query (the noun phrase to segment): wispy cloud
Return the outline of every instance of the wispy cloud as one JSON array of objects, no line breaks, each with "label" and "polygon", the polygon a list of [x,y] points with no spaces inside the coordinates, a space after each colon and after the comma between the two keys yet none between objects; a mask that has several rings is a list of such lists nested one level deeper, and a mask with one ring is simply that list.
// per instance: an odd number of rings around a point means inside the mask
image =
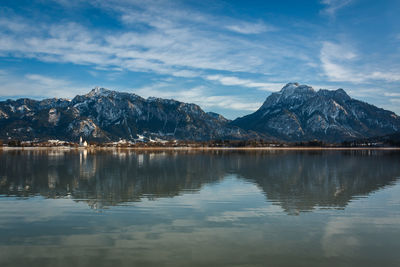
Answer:
[{"label": "wispy cloud", "polygon": [[[202,13],[193,9],[186,8],[178,4],[178,2],[164,1],[154,1],[150,0],[146,1],[130,1],[124,2],[111,0],[111,1],[96,3],[99,5],[108,9],[114,9],[121,13],[121,20],[125,23],[131,25],[139,22],[151,25],[152,27],[166,29],[173,27],[178,24],[189,24],[192,29],[195,29],[199,27],[207,27],[222,30],[227,30],[243,34],[257,34],[270,31],[276,31],[277,27],[268,24],[261,20],[253,21],[246,21],[221,15],[217,16],[209,14]],[[169,14],[166,18],[165,14]]]},{"label": "wispy cloud", "polygon": [[321,3],[325,5],[325,7],[321,12],[321,13],[331,15],[329,16],[334,16],[338,10],[339,10],[351,4],[354,0],[322,0]]},{"label": "wispy cloud", "polygon": [[275,31],[276,29],[275,27],[269,26],[262,22],[254,23],[244,22],[242,22],[238,24],[230,25],[226,26],[226,28],[232,31],[243,34],[257,34],[269,31]]},{"label": "wispy cloud", "polygon": [[218,107],[218,108],[238,110],[254,111],[258,109],[262,104],[262,102],[256,102],[248,101],[242,97],[237,96],[233,95],[213,95],[208,92],[206,87],[200,86],[189,89],[173,91],[174,90],[168,90],[166,84],[158,84],[133,90],[133,92],[141,96],[146,97],[152,97],[156,96],[161,98],[165,98],[178,100],[184,102],[190,103],[194,103],[199,105],[203,108],[213,108]]},{"label": "wispy cloud", "polygon": [[230,86],[241,86],[251,88],[255,88],[259,90],[274,92],[272,91],[278,91],[286,84],[282,83],[268,83],[258,82],[247,79],[243,79],[236,77],[232,76],[214,75],[209,75],[204,78],[212,81],[216,81],[223,85]]},{"label": "wispy cloud", "polygon": [[[249,55],[247,50],[255,47],[253,43],[243,40],[239,40],[235,37],[226,35],[212,37],[210,32],[197,31],[180,25],[174,25],[169,28],[157,29],[146,33],[130,32],[116,33],[98,32],[86,28],[75,23],[64,24],[47,26],[43,25],[43,32],[25,35],[15,29],[8,32],[0,32],[0,51],[18,57],[34,58],[47,62],[62,62],[111,68],[117,67],[133,71],[140,71],[145,72],[152,71],[163,74],[186,76],[189,72],[184,73],[182,68],[199,69],[208,69],[230,71],[250,71],[261,66],[263,60],[255,60],[263,49],[251,50],[257,54]],[[22,28],[32,28],[27,20]]]},{"label": "wispy cloud", "polygon": [[320,53],[320,59],[322,64],[322,68],[329,80],[333,81],[362,82],[365,77],[357,73],[354,73],[350,68],[346,67],[346,63],[356,59],[357,55],[353,52],[351,48],[342,45],[329,42],[323,42],[322,47]]},{"label": "wispy cloud", "polygon": [[52,97],[71,98],[80,93],[86,92],[90,86],[84,89],[82,84],[78,85],[72,83],[66,80],[35,74],[27,74],[22,77],[16,76],[8,71],[0,70],[0,95],[3,97],[8,97],[12,98],[19,97],[30,97],[37,98]]},{"label": "wispy cloud", "polygon": [[359,63],[359,57],[352,47],[343,44],[328,42],[323,42],[320,54],[321,68],[330,81],[341,82],[362,83],[366,83],[379,80],[389,82],[393,82],[400,81],[400,72],[386,71],[374,71],[370,69],[372,68]]},{"label": "wispy cloud", "polygon": [[[85,65],[98,69],[109,69],[118,68],[129,71],[152,72],[180,77],[193,77],[205,70],[236,72],[267,73],[274,66],[280,57],[291,58],[307,63],[310,59],[303,51],[294,51],[295,41],[289,38],[281,40],[277,37],[266,41],[251,38],[247,35],[278,30],[277,28],[268,24],[261,20],[253,21],[245,21],[233,18],[200,13],[191,9],[176,7],[177,3],[169,3],[162,1],[155,3],[151,1],[88,1],[95,7],[110,13],[124,24],[124,28],[117,31],[91,28],[79,23],[63,20],[49,24],[31,20],[26,17],[9,16],[7,20],[2,22],[8,26],[7,30],[0,30],[0,53],[19,58],[32,58],[46,62],[69,63]],[[142,27],[147,30],[137,30]]]},{"label": "wispy cloud", "polygon": [[367,97],[373,95],[385,95],[385,91],[383,89],[375,88],[354,88],[347,90],[347,94],[348,93],[353,97]]},{"label": "wispy cloud", "polygon": [[387,72],[383,72],[378,71],[371,73],[370,76],[371,79],[384,80],[391,82],[395,82],[400,81],[400,71],[399,73]]},{"label": "wispy cloud", "polygon": [[28,74],[24,76],[27,78],[27,79],[40,85],[48,88],[52,87],[53,88],[62,87],[68,84],[66,81],[52,78],[46,76],[35,74]]},{"label": "wispy cloud", "polygon": [[172,75],[176,77],[192,78],[201,76],[201,72],[197,71],[185,70],[178,70],[173,72],[172,71]]},{"label": "wispy cloud", "polygon": [[384,96],[393,97],[400,97],[400,93],[385,92],[384,95]]}]

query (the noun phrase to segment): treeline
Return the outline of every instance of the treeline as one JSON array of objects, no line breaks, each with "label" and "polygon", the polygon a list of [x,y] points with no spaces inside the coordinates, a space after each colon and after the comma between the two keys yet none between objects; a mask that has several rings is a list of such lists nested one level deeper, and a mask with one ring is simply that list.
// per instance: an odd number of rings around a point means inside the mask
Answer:
[{"label": "treeline", "polygon": [[[396,139],[392,138],[377,138],[371,139],[361,139],[349,141],[345,141],[341,143],[329,143],[317,140],[298,142],[281,142],[258,139],[259,140],[223,140],[221,139],[205,141],[195,141],[181,140],[161,141],[133,142],[128,141],[118,142],[99,142],[91,141],[88,143],[88,147],[230,147],[234,148],[249,147],[400,147],[400,138]],[[53,147],[58,146],[79,147],[78,143],[73,142],[53,140],[43,141],[23,141],[14,139],[6,141],[0,139],[0,146],[19,147]]]},{"label": "treeline", "polygon": [[0,140],[0,146],[4,146],[5,145],[11,147],[45,147],[64,146],[72,146],[70,147],[78,146],[78,144],[73,142],[63,141],[52,142],[46,141],[36,141],[38,142],[30,141],[24,141],[13,139],[14,140],[10,140],[6,141]]}]

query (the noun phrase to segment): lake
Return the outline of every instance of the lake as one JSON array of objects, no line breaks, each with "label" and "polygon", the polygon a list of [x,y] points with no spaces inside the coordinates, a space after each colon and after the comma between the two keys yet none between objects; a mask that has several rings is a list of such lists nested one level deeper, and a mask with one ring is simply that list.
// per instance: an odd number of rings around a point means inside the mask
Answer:
[{"label": "lake", "polygon": [[400,152],[375,150],[315,151],[178,151],[145,151],[123,150],[98,151],[50,150],[0,151],[0,266],[224,266],[400,266]]}]

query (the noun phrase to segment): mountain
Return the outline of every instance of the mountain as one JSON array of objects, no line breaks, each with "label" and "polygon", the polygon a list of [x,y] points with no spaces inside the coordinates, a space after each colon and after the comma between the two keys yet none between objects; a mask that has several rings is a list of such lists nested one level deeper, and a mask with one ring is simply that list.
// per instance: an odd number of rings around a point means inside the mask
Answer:
[{"label": "mountain", "polygon": [[311,87],[306,85],[300,85],[297,83],[288,83],[278,92],[271,94],[257,111],[249,115],[237,119],[231,122],[230,125],[276,137],[282,140],[289,141],[307,141],[316,139],[328,142],[340,142],[346,140],[352,140],[360,138],[367,138],[375,136],[382,136],[394,133],[400,131],[400,117],[394,113],[352,98],[342,89],[332,91],[323,89],[316,91]]},{"label": "mountain", "polygon": [[16,138],[21,140],[46,139],[56,139],[76,141],[81,136],[88,140],[107,141],[123,139],[133,140],[142,135],[153,138],[193,140],[226,139],[233,139],[250,138],[257,135],[248,133],[238,127],[229,125],[229,120],[218,114],[204,112],[198,105],[184,103],[177,101],[158,98],[149,98],[145,99],[135,94],[125,93],[100,88],[96,88],[84,95],[79,95],[71,100],[54,98],[40,101],[28,99],[9,100],[0,102],[0,139]]},{"label": "mountain", "polygon": [[257,111],[249,115],[231,121],[216,113],[203,111],[198,105],[185,103],[173,100],[150,97],[145,99],[135,94],[119,92],[97,87],[84,95],[79,95],[71,100],[53,98],[39,101],[25,98],[16,100],[8,100],[0,102],[0,139],[39,140],[57,139],[76,142],[81,136],[88,141],[116,141],[120,139],[135,140],[143,140],[143,137],[166,140],[189,140],[200,141],[216,139],[251,139],[278,140],[292,142],[318,140],[329,142],[340,142],[382,136],[388,136],[400,132],[400,117],[394,113],[351,98],[342,88],[334,91],[324,90],[315,91],[311,86],[288,83],[280,92],[272,93]]}]

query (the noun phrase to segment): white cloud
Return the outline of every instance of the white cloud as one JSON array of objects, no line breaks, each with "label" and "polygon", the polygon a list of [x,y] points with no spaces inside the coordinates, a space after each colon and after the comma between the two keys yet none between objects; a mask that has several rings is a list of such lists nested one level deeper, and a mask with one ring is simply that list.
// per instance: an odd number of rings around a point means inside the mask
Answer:
[{"label": "white cloud", "polygon": [[391,82],[393,82],[400,81],[400,71],[399,73],[387,72],[381,72],[378,71],[371,73],[370,78],[380,80],[385,80]]},{"label": "white cloud", "polygon": [[172,72],[172,75],[176,77],[180,77],[191,78],[198,77],[202,74],[199,72],[187,70],[180,70]]},{"label": "white cloud", "polygon": [[[173,25],[169,28],[157,28],[144,33],[132,32],[115,33],[111,32],[95,32],[75,23],[46,26],[42,24],[43,32],[31,34],[22,34],[18,31],[0,32],[0,51],[17,57],[35,58],[47,62],[53,62],[72,63],[82,65],[93,65],[98,67],[109,68],[117,67],[133,71],[153,72],[181,76],[190,73],[185,68],[196,70],[209,69],[231,71],[251,71],[255,68],[262,66],[262,60],[256,60],[262,49],[255,49],[255,45],[248,41],[240,40],[236,37],[225,35],[214,35],[210,32],[192,29],[183,25]],[[26,21],[24,27],[31,28],[29,21]],[[253,55],[249,55],[248,49],[252,50]],[[194,74],[193,70],[190,75]]]},{"label": "white cloud", "polygon": [[351,89],[347,90],[347,93],[354,97],[368,97],[372,95],[384,95],[384,90],[376,88],[353,88],[355,89]]},{"label": "white cloud", "polygon": [[68,81],[61,79],[56,79],[51,77],[35,74],[28,74],[22,77],[18,77],[13,74],[3,70],[0,73],[0,95],[3,97],[32,97],[36,98],[51,97],[58,97],[63,98],[67,97],[71,98],[80,93],[84,93],[88,91],[89,85],[87,88],[83,88]]},{"label": "white cloud", "polygon": [[267,26],[266,24],[262,22],[255,23],[241,22],[243,23],[233,25],[229,25],[225,27],[234,32],[240,33],[243,34],[257,34],[269,31],[273,31],[277,29],[276,28],[271,26]]},{"label": "white cloud", "polygon": [[29,80],[41,86],[43,86],[49,88],[55,88],[64,86],[68,84],[66,81],[58,79],[54,79],[46,76],[35,74],[28,74],[24,76]]},{"label": "white cloud", "polygon": [[231,86],[238,86],[236,85],[242,86],[249,83],[250,81],[237,78],[237,77],[226,76],[218,75],[210,75],[205,77],[206,79],[214,81],[217,81],[224,85]]},{"label": "white cloud", "polygon": [[320,53],[320,59],[322,64],[322,68],[326,75],[330,81],[341,81],[354,82],[356,83],[364,81],[364,77],[358,73],[354,73],[352,70],[347,67],[345,63],[352,60],[356,59],[357,55],[348,47],[342,45],[336,44],[329,42],[323,42],[322,47]]},{"label": "white cloud", "polygon": [[241,86],[251,88],[255,88],[259,90],[274,92],[272,91],[278,91],[286,84],[282,83],[267,83],[257,82],[247,79],[243,79],[231,76],[215,75],[209,75],[204,78],[212,81],[216,81],[223,85],[230,86]]},{"label": "white cloud", "polygon": [[320,54],[320,60],[322,65],[322,69],[330,81],[340,82],[367,83],[373,81],[378,81],[395,82],[400,81],[400,72],[397,73],[389,71],[385,72],[381,71],[371,71],[369,66],[359,63],[360,56],[357,55],[351,47],[341,44],[329,42],[323,42]]},{"label": "white cloud", "polygon": [[338,10],[339,10],[349,5],[354,1],[352,0],[322,0],[321,3],[327,6],[320,12],[326,14],[327,14],[330,16],[334,16]]},{"label": "white cloud", "polygon": [[1,28],[15,32],[22,32],[26,31],[27,28],[31,28],[27,26],[22,20],[15,19],[13,20],[11,20],[4,18],[0,18],[0,26]]},{"label": "white cloud", "polygon": [[133,90],[133,92],[141,96],[146,97],[154,97],[154,96],[162,98],[173,99],[184,102],[189,103],[193,103],[197,104],[203,108],[211,108],[215,107],[227,109],[238,110],[254,111],[258,109],[262,104],[261,102],[256,102],[248,101],[244,98],[239,96],[227,95],[211,95],[207,92],[206,88],[202,86],[196,87],[186,90],[172,91],[167,89],[165,84],[160,84],[156,85]]},{"label": "white cloud", "polygon": [[400,97],[400,93],[385,92],[384,95],[384,96],[393,97]]},{"label": "white cloud", "polygon": [[[153,1],[131,1],[123,3],[120,1],[109,1],[99,4],[105,8],[117,10],[122,13],[121,18],[122,21],[127,24],[133,24],[140,22],[148,24],[156,28],[168,29],[179,23],[185,22],[186,23],[191,24],[192,29],[200,25],[222,30],[227,30],[243,34],[257,34],[270,31],[275,31],[278,29],[271,25],[267,25],[264,21],[260,20],[253,22],[236,19],[231,17],[219,16],[214,16],[210,14],[201,13],[193,9],[184,8],[176,3],[168,1]],[[168,13],[168,17],[164,15]]]},{"label": "white cloud", "polygon": [[[280,58],[290,58],[307,63],[310,59],[306,54],[305,48],[299,49],[298,43],[289,38],[258,39],[250,38],[247,34],[254,34],[277,29],[261,20],[255,22],[240,20],[233,18],[208,14],[186,9],[174,2],[159,1],[155,3],[151,1],[88,1],[94,6],[102,9],[121,21],[124,25],[117,31],[105,30],[94,27],[90,28],[67,19],[52,23],[46,23],[31,19],[13,16],[8,17],[3,23],[9,26],[9,30],[0,30],[0,54],[21,58],[32,58],[47,62],[70,63],[89,66],[95,69],[107,69],[119,68],[130,71],[152,72],[180,77],[194,77],[199,73],[209,70],[239,72],[264,73],[270,73],[273,66],[277,66]],[[232,31],[244,33],[242,35],[232,34]],[[68,5],[64,8],[75,8]],[[141,26],[144,30],[138,30]],[[59,3],[64,4],[65,0]]]}]

